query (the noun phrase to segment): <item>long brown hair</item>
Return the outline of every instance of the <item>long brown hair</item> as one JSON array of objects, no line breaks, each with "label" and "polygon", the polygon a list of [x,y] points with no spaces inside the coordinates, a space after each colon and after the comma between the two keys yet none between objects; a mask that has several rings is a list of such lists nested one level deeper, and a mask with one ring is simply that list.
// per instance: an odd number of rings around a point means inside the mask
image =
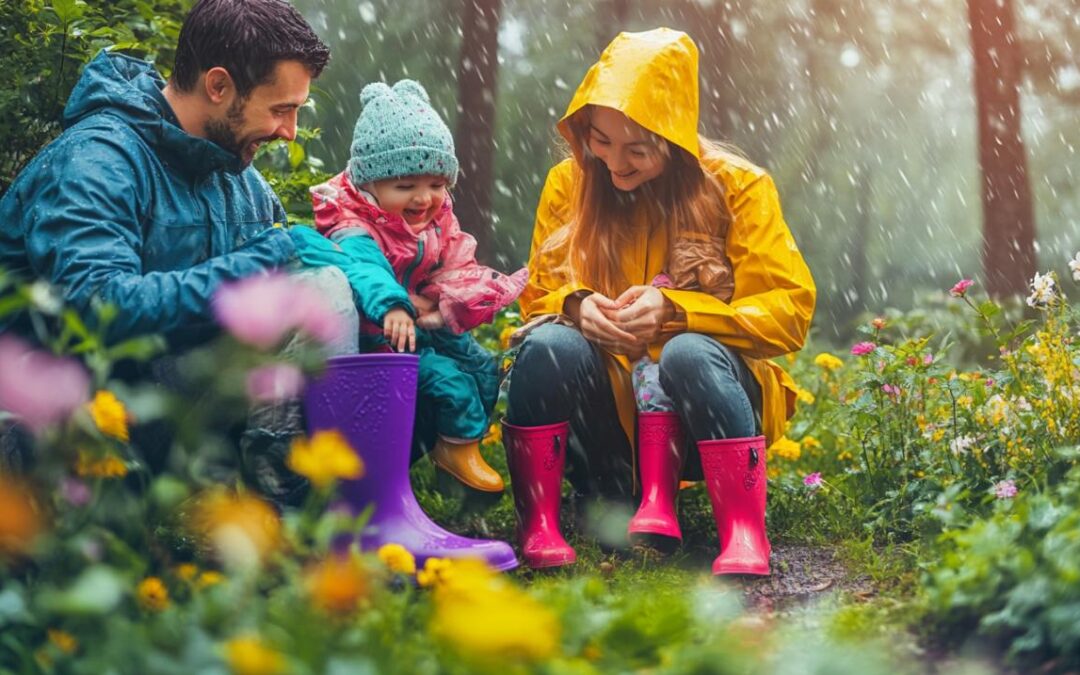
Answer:
[{"label": "long brown hair", "polygon": [[[669,154],[668,164],[660,175],[631,192],[620,191],[613,185],[607,166],[589,150],[589,109],[587,105],[569,121],[574,147],[578,148],[580,161],[575,163],[578,179],[571,200],[573,211],[569,222],[546,241],[543,250],[566,248],[565,271],[572,279],[609,297],[615,297],[629,286],[629,280],[623,276],[620,251],[631,241],[633,230],[640,222],[667,226],[668,250],[672,251],[675,240],[686,237],[697,238],[727,231],[732,216],[725,202],[725,188],[691,153],[665,140]],[[701,137],[702,154],[705,159],[739,158],[737,154],[721,144]]]}]

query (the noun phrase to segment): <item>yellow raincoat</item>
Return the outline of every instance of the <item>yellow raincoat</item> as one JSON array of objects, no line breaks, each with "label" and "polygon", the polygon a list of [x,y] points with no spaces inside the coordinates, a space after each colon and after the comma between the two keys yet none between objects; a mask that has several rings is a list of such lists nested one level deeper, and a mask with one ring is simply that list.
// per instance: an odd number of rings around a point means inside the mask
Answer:
[{"label": "yellow raincoat", "polygon": [[[726,202],[733,218],[725,241],[734,276],[734,294],[729,304],[700,291],[663,289],[663,293],[687,316],[685,321],[665,325],[661,339],[649,347],[650,356],[657,362],[664,342],[684,331],[706,334],[737,350],[762,387],[763,432],[769,445],[779,439],[795,407],[796,385],[787,373],[769,359],[802,348],[815,305],[816,289],[810,273],[783,218],[774,182],[759,167],[730,157],[703,157],[698,135],[698,52],[692,40],[682,32],[662,28],[642,33],[621,33],[604,51],[599,62],[589,70],[557,128],[570,143],[576,159],[567,159],[550,170],[538,206],[529,265],[530,281],[520,299],[525,319],[562,311],[567,296],[588,288],[570,279],[564,271],[565,249],[541,251],[545,241],[572,219],[573,199],[583,148],[575,147],[568,120],[586,104],[616,108],[645,128],[692,153],[726,189]],[[622,250],[622,271],[631,284],[648,285],[666,266],[668,241],[663,228],[633,227],[634,239]],[[633,443],[636,413],[628,358],[609,353],[607,361],[621,424]]]}]

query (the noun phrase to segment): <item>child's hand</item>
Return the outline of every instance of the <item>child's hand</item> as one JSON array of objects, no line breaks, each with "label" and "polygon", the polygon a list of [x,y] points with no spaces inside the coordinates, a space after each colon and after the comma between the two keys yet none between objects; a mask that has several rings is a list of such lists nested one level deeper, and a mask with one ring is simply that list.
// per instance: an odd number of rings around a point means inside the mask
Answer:
[{"label": "child's hand", "polygon": [[445,326],[445,320],[439,311],[431,311],[420,315],[416,321],[416,325],[426,330],[436,330]]},{"label": "child's hand", "polygon": [[392,347],[399,352],[404,352],[407,345],[410,352],[415,352],[416,346],[416,338],[413,318],[405,309],[398,307],[387,312],[384,317],[383,322],[384,335]]}]

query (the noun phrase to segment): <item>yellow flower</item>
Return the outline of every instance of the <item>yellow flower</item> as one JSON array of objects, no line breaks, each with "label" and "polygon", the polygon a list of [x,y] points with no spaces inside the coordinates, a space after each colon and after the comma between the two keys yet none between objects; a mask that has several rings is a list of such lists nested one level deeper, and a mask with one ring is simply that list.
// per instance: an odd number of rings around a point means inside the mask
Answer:
[{"label": "yellow flower", "polygon": [[502,426],[498,423],[494,423],[489,427],[488,431],[483,440],[484,444],[498,444],[502,443]]},{"label": "yellow flower", "polygon": [[224,575],[218,571],[208,570],[199,575],[199,576],[195,582],[195,587],[200,590],[222,583],[225,579]]},{"label": "yellow flower", "polygon": [[0,475],[0,558],[7,554],[18,554],[26,552],[41,529],[42,522],[33,500],[31,493],[20,485],[6,480]]},{"label": "yellow flower", "polygon": [[169,603],[169,597],[167,589],[165,585],[159,577],[147,577],[137,586],[137,598],[140,605],[144,608],[151,611],[161,611],[168,607]]},{"label": "yellow flower", "polygon": [[815,401],[815,397],[813,393],[807,390],[800,387],[797,391],[797,396],[798,400],[808,405],[812,405]]},{"label": "yellow flower", "polygon": [[107,478],[122,478],[127,475],[128,469],[125,462],[115,455],[107,455],[103,457],[93,457],[85,452],[80,452],[79,458],[75,468],[77,474],[84,477]]},{"label": "yellow flower", "polygon": [[57,647],[62,652],[66,654],[73,654],[78,648],[78,641],[70,634],[62,630],[56,629],[48,629],[47,634],[49,641]]},{"label": "yellow flower", "polygon": [[331,557],[309,570],[306,576],[306,587],[311,600],[318,607],[332,614],[348,614],[355,610],[368,591],[368,582],[367,575],[355,557]]},{"label": "yellow flower", "polygon": [[506,326],[500,333],[499,339],[501,347],[504,351],[509,349],[511,335],[518,329],[514,326]]},{"label": "yellow flower", "polygon": [[189,582],[193,581],[198,573],[198,569],[196,565],[191,563],[183,563],[178,565],[177,565],[174,571],[177,577],[185,582]]},{"label": "yellow flower", "polygon": [[195,536],[208,538],[228,565],[250,566],[258,562],[279,544],[281,526],[277,514],[272,507],[262,500],[245,494],[238,495],[222,490],[215,490],[200,497],[189,519],[189,528]]},{"label": "yellow flower", "polygon": [[821,353],[815,357],[814,364],[821,368],[830,371],[839,369],[843,366],[843,362],[838,358],[828,353]]},{"label": "yellow flower", "polygon": [[494,663],[501,663],[507,660],[541,661],[556,656],[559,652],[561,627],[555,614],[535,599],[509,582],[506,577],[496,574],[481,561],[461,560],[453,563],[448,569],[451,573],[435,588],[434,602],[435,608],[431,621],[431,633],[467,657]]},{"label": "yellow flower", "polygon": [[800,442],[803,447],[809,449],[816,449],[821,447],[821,443],[813,436],[807,435],[802,438]]},{"label": "yellow flower", "polygon": [[796,363],[797,358],[797,354],[793,352],[788,353],[783,356],[789,365]]},{"label": "yellow flower", "polygon": [[378,549],[377,556],[392,572],[411,575],[416,573],[416,566],[414,556],[400,544],[391,543],[384,545]]},{"label": "yellow flower", "polygon": [[417,582],[422,587],[431,587],[439,583],[448,572],[453,565],[453,561],[449,559],[431,557],[426,560],[424,568],[417,573]]},{"label": "yellow flower", "polygon": [[129,441],[128,414],[124,405],[113,393],[107,390],[98,390],[93,400],[86,404],[89,412],[95,424],[104,435],[117,439],[125,443]]},{"label": "yellow flower", "polygon": [[853,454],[849,451],[844,451],[839,453],[837,457],[838,461],[849,461],[853,459]]},{"label": "yellow flower", "polygon": [[286,671],[286,661],[282,654],[264,645],[262,641],[256,636],[242,636],[226,642],[225,649],[226,660],[232,672],[236,675],[275,675]]},{"label": "yellow flower", "polygon": [[789,439],[785,436],[776,441],[769,449],[769,453],[788,460],[794,461],[799,459],[801,455],[801,448],[800,443]]},{"label": "yellow flower", "polygon": [[306,477],[317,487],[324,488],[332,484],[339,479],[353,479],[360,478],[364,472],[363,462],[341,433],[335,430],[316,432],[309,441],[301,437],[294,441],[287,459],[287,466],[297,473]]}]

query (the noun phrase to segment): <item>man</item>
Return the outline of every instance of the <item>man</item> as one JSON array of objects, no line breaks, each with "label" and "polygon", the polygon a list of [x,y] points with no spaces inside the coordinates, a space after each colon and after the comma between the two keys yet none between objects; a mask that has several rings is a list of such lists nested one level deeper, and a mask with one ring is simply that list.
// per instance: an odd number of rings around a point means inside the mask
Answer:
[{"label": "man", "polygon": [[175,68],[167,84],[147,62],[104,51],[88,64],[64,111],[64,132],[31,162],[0,201],[0,267],[25,279],[45,279],[63,290],[68,301],[87,315],[94,298],[115,305],[119,312],[109,327],[109,339],[117,340],[143,333],[161,333],[174,351],[201,342],[216,333],[209,301],[220,283],[285,265],[296,258],[295,234],[272,226],[286,223],[284,209],[263,178],[250,165],[258,147],[271,140],[295,138],[298,108],[307,100],[311,79],[318,76],[328,61],[330,51],[293,7],[282,0],[199,0],[185,20],[178,39]]},{"label": "man", "polygon": [[[111,342],[150,332],[164,336],[172,355],[218,334],[210,300],[221,283],[294,263],[301,254],[306,262],[324,239],[309,228],[285,229],[285,210],[262,176],[250,165],[259,146],[275,139],[295,139],[298,109],[308,98],[310,81],[319,75],[329,60],[329,51],[297,11],[284,0],[199,0],[186,18],[179,35],[174,72],[166,83],[149,63],[104,51],[87,65],[65,108],[63,133],[37,155],[0,200],[0,268],[22,279],[44,279],[63,290],[66,300],[92,320],[95,300],[113,304],[118,311],[108,327]],[[300,430],[298,401],[284,405],[256,411],[240,445],[247,467],[270,496],[291,501],[303,491],[297,480],[280,469],[289,438]],[[352,295],[343,274],[331,267],[315,273],[326,295],[357,324]],[[170,443],[156,430],[133,439],[153,466]],[[0,460],[18,464],[11,431],[0,438]],[[152,378],[171,386],[168,365],[175,360],[166,357],[156,362]]]}]

